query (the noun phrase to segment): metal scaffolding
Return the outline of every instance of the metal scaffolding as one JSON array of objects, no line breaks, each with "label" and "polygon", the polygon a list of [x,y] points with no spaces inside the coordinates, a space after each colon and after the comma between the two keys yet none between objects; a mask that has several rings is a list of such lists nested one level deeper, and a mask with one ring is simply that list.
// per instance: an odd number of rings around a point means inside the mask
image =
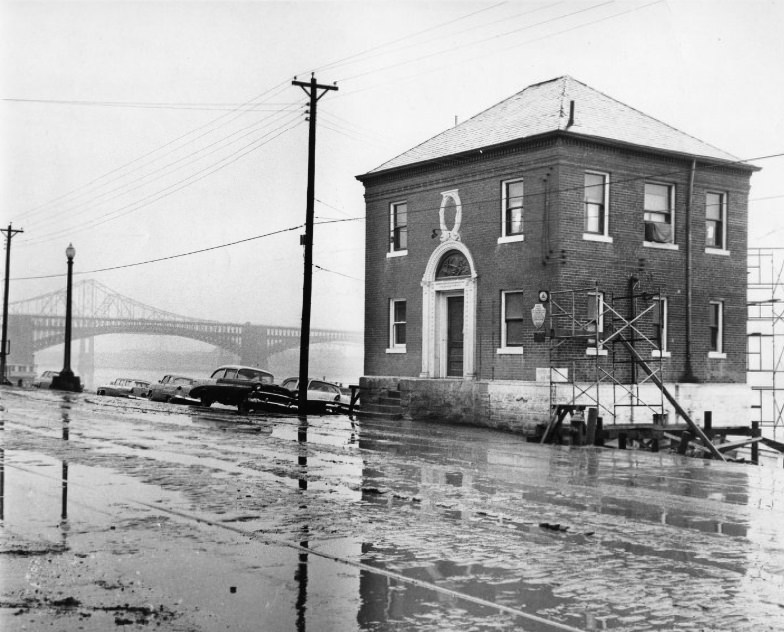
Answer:
[{"label": "metal scaffolding", "polygon": [[784,365],[784,248],[749,248],[748,253],[748,292],[747,361],[748,381],[757,396],[754,408],[758,410],[759,427],[769,429],[776,440],[778,433],[784,432],[784,376],[782,372]]},{"label": "metal scaffolding", "polygon": [[[599,286],[550,292],[549,326],[550,384],[550,407],[587,405],[597,408],[601,416],[607,415],[614,424],[621,408],[629,409],[626,416],[634,417],[634,410],[642,409],[654,415],[664,415],[664,397],[656,382],[663,382],[662,365],[662,337],[666,313],[661,308],[663,298],[658,291],[641,291],[638,279],[631,278],[627,293],[620,295],[603,291]],[[641,361],[645,363],[647,370],[640,370]]]}]

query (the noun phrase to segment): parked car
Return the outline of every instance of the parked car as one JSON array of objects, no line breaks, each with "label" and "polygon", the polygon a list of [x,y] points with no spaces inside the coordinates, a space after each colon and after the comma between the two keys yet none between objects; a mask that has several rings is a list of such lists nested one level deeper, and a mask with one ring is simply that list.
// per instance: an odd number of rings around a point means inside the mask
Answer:
[{"label": "parked car", "polygon": [[200,400],[201,404],[207,408],[215,402],[231,406],[236,406],[240,412],[248,411],[248,397],[253,394],[252,401],[261,403],[268,402],[284,405],[295,402],[290,391],[274,383],[274,377],[272,373],[258,368],[238,365],[224,365],[215,370],[207,381],[199,381],[190,389],[190,397]]},{"label": "parked car", "polygon": [[189,393],[191,388],[197,381],[193,378],[183,376],[170,374],[165,376],[156,383],[151,384],[148,394],[149,399],[152,401],[170,402],[174,399],[189,398]]},{"label": "parked car", "polygon": [[[350,402],[350,395],[345,395],[341,387],[336,384],[311,378],[310,377],[307,388],[307,399],[310,401],[326,401],[348,405]],[[292,392],[296,397],[299,390],[299,379],[295,377],[291,377],[284,380],[281,385]]]},{"label": "parked car", "polygon": [[107,385],[99,386],[96,391],[98,395],[104,396],[127,397],[147,397],[150,386],[150,382],[129,378],[117,378]]},{"label": "parked car", "polygon": [[59,375],[59,371],[50,370],[46,370],[39,376],[34,379],[31,384],[33,387],[40,388],[44,388],[48,389],[51,385],[52,380],[54,377]]}]

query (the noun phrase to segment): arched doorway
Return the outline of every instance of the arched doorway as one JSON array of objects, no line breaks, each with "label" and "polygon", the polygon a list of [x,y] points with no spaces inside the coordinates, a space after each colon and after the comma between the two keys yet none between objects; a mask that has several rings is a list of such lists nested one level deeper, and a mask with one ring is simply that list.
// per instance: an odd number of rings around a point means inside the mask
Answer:
[{"label": "arched doorway", "polygon": [[422,280],[423,296],[422,377],[443,378],[450,377],[471,379],[475,377],[476,303],[476,270],[469,250],[461,242],[450,240],[439,245],[431,255]]}]

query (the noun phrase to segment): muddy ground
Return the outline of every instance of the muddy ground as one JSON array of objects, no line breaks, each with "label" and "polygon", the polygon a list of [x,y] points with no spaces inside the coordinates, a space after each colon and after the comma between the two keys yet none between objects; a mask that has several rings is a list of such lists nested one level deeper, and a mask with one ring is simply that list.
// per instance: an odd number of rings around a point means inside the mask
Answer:
[{"label": "muddy ground", "polygon": [[768,631],[784,629],[784,470],[695,459],[670,454],[532,445],[520,437],[488,430],[403,421],[352,421],[346,416],[309,417],[306,429],[295,416],[245,415],[216,407],[209,410],[136,400],[3,388],[0,554],[0,628],[4,630],[233,630],[327,631],[392,630],[607,630]]}]

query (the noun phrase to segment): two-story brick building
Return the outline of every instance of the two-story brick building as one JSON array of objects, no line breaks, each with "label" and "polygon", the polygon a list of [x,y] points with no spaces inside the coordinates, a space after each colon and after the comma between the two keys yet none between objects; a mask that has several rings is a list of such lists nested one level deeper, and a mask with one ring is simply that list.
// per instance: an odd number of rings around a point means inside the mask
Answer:
[{"label": "two-story brick building", "polygon": [[[634,416],[639,389],[645,389],[645,373],[630,360],[632,345],[695,414],[707,409],[749,419],[749,390],[745,383],[747,203],[752,165],[646,115],[568,76],[533,85],[359,177],[366,189],[365,402],[390,389],[400,392],[403,408],[413,417],[437,415],[458,421],[527,430],[547,417],[554,397],[553,382],[567,383],[573,391],[593,382],[604,403],[603,417]],[[530,313],[537,303],[546,308],[545,324],[537,328]]]}]

